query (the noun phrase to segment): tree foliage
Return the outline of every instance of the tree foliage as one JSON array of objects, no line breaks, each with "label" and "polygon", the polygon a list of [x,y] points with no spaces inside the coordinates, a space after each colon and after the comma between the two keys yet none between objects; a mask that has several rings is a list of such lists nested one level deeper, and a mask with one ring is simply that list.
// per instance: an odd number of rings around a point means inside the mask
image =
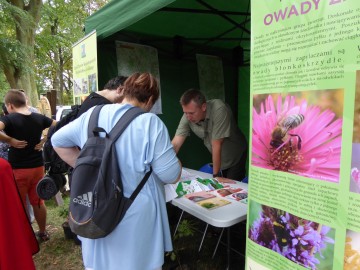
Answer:
[{"label": "tree foliage", "polygon": [[72,87],[72,45],[84,36],[83,28],[85,19],[107,2],[103,0],[90,1],[80,0],[67,1],[59,0],[51,0],[44,3],[42,14],[42,18],[40,22],[38,35],[36,37],[36,51],[37,59],[36,63],[37,69],[37,80],[39,88],[43,91],[50,89],[55,89],[59,91],[58,102],[62,104],[65,103],[64,97],[68,97],[71,93]]},{"label": "tree foliage", "polygon": [[[9,84],[7,83],[6,79],[3,74],[4,73],[0,71],[0,104],[2,104],[4,99],[4,97],[6,93],[9,88]],[[0,110],[1,112],[1,108]]]},{"label": "tree foliage", "polygon": [[[83,30],[84,22],[86,18],[105,4],[108,0],[9,0],[0,0],[0,71],[3,75],[11,88],[23,88],[29,96],[32,103],[36,103],[38,99],[38,93],[42,93],[48,90],[53,89],[58,90],[60,94],[59,97],[71,95],[72,81],[71,83],[72,71],[72,45],[84,36]],[[2,76],[0,76],[0,87],[1,81]],[[58,102],[61,102],[61,97]]]},{"label": "tree foliage", "polygon": [[6,0],[8,1],[0,0],[1,10],[0,16],[2,32],[0,55],[0,64],[4,74],[11,88],[23,88],[32,102],[37,101],[37,93],[34,76],[33,68],[31,64],[34,62],[34,54],[35,32],[37,26],[40,19],[40,12],[42,5],[42,0]]}]

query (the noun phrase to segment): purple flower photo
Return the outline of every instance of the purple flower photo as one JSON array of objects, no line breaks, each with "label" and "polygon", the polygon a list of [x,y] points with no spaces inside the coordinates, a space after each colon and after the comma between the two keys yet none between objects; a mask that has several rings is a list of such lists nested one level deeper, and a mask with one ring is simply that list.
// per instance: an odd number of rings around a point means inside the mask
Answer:
[{"label": "purple flower photo", "polygon": [[252,222],[249,222],[249,239],[260,245],[276,252],[288,259],[309,269],[322,269],[321,264],[327,267],[332,264],[334,252],[334,244],[335,242],[333,238],[335,233],[334,229],[324,225],[295,216],[290,213],[263,205],[259,205],[252,201],[252,208],[255,204],[258,212],[252,214]]},{"label": "purple flower photo", "polygon": [[[279,94],[259,95],[254,96],[253,118],[252,125],[252,155],[251,164],[258,167],[287,172],[315,179],[339,183],[341,147],[342,135],[342,117],[340,117],[333,111],[331,104],[326,106],[320,106],[320,104],[312,105],[304,98],[300,98],[295,95],[287,95],[284,97]],[[343,92],[340,90],[334,92]],[[340,113],[342,115],[342,109]]]}]

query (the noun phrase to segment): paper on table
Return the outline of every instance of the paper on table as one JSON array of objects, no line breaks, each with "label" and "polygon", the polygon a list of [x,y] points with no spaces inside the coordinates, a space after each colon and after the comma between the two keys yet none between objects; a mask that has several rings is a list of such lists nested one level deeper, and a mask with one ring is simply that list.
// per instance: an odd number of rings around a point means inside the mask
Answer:
[{"label": "paper on table", "polygon": [[227,195],[226,198],[238,201],[243,202],[243,200],[245,200],[247,201],[243,203],[246,203],[247,202],[248,194],[246,190],[241,190],[243,191],[232,193],[234,194]]},{"label": "paper on table", "polygon": [[[178,193],[177,195],[176,190],[178,183],[174,183],[176,184],[169,184],[165,185],[165,194],[166,202],[168,202],[172,200],[177,197],[178,197]],[[200,178],[200,176],[198,176],[189,172],[182,168],[181,176],[179,180],[179,182],[187,181],[191,180],[195,180],[198,178]]]},{"label": "paper on table", "polygon": [[217,197],[208,199],[195,203],[198,204],[200,206],[209,210],[215,209],[226,205],[231,203],[231,202],[221,198]]},{"label": "paper on table", "polygon": [[192,180],[196,180],[197,178],[201,178],[200,176],[193,174],[189,172],[182,168],[181,176],[179,180],[180,182],[183,181]]},{"label": "paper on table", "polygon": [[183,195],[206,190],[209,190],[206,186],[200,183],[196,180],[192,180],[190,181],[183,181],[178,183],[176,187],[176,192],[178,196],[183,196]]},{"label": "paper on table", "polygon": [[[176,192],[176,184],[167,184],[165,186],[165,196],[166,202],[168,202],[172,200],[178,196]],[[175,185],[175,187],[173,186]]]},{"label": "paper on table", "polygon": [[211,193],[207,191],[202,191],[193,193],[190,194],[186,194],[185,197],[186,198],[194,202],[198,202],[204,200],[217,197],[216,196],[216,195]]}]

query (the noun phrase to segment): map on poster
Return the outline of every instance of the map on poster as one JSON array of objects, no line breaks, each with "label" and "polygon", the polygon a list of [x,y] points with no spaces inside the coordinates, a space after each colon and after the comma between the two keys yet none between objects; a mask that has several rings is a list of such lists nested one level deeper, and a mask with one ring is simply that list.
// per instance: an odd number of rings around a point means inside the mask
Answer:
[{"label": "map on poster", "polygon": [[[158,55],[157,49],[152,47],[139,44],[117,41],[116,45],[117,63],[118,75],[129,76],[136,72],[149,72],[158,80],[160,89],[160,78]],[[151,112],[158,114],[162,114],[161,95],[161,90],[160,90],[160,94],[159,98],[152,108]]]},{"label": "map on poster", "polygon": [[209,55],[197,54],[196,57],[198,69],[199,83],[200,89],[205,95],[207,100],[214,99],[218,99],[225,100],[224,79],[222,61],[221,57]]}]

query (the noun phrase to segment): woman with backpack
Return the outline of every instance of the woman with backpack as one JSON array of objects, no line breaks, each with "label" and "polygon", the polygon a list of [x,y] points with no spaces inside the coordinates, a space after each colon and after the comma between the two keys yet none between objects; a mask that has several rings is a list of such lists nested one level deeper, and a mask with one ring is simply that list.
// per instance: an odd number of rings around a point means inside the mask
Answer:
[{"label": "woman with backpack", "polygon": [[[110,234],[102,238],[92,239],[81,237],[84,265],[86,269],[100,270],[104,269],[111,270],[119,269],[126,270],[150,270],[161,269],[164,262],[164,253],[172,250],[171,238],[166,208],[164,184],[176,182],[180,178],[181,170],[181,165],[171,144],[167,129],[164,124],[154,113],[144,113],[135,118],[125,130],[115,144],[124,192],[124,196],[129,197],[143,178],[144,174],[152,168],[152,173],[121,221]],[[157,80],[149,73],[135,73],[124,82],[124,101],[120,104],[105,105],[101,110],[98,123],[107,133],[112,129],[119,119],[126,111],[135,106],[149,112],[159,96],[159,89]],[[93,109],[91,109],[77,119],[56,132],[52,138],[54,148],[62,159],[74,168],[79,153],[78,147],[82,148],[87,140],[89,119]]]}]

